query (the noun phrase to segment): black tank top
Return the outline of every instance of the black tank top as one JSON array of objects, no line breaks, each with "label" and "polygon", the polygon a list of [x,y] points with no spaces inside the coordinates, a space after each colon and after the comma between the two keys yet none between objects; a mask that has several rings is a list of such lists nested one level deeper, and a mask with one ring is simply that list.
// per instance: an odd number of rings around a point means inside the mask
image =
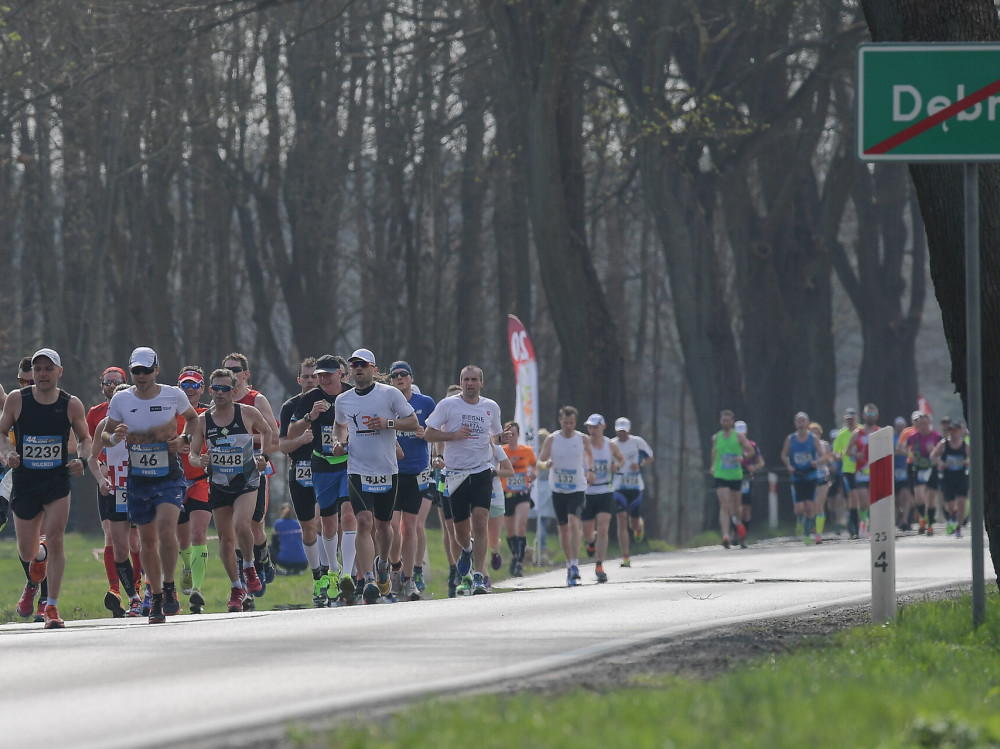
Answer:
[{"label": "black tank top", "polygon": [[228,424],[220,426],[214,420],[210,411],[205,413],[206,425],[206,437],[209,447],[210,466],[208,472],[212,485],[234,491],[256,488],[259,484],[259,476],[253,456],[253,436],[247,429],[242,418],[241,406],[234,403],[234,419]]},{"label": "black tank top", "polygon": [[965,463],[967,456],[967,446],[964,440],[958,448],[952,448],[950,441],[946,440],[943,458],[947,472],[963,472],[967,469]]},{"label": "black tank top", "polygon": [[66,470],[67,452],[71,427],[68,415],[70,395],[61,389],[56,401],[49,405],[40,404],[34,398],[32,385],[20,390],[22,402],[20,415],[14,425],[17,452],[21,457],[21,467],[17,469],[31,472],[51,470]]}]

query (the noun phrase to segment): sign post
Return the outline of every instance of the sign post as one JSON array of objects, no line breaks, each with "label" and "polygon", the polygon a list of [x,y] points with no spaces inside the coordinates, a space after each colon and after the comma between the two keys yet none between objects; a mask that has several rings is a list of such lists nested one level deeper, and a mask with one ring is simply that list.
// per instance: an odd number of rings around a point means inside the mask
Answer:
[{"label": "sign post", "polygon": [[970,469],[973,625],[977,627],[985,618],[983,519],[983,473],[981,296],[978,173],[978,162],[1000,161],[1000,44],[956,43],[908,44],[881,43],[861,45],[858,50],[858,87],[857,156],[861,161],[932,162],[964,163],[967,391],[968,421],[971,437]]},{"label": "sign post", "polygon": [[895,520],[893,427],[885,427],[869,435],[868,451],[870,466],[870,542],[872,569],[872,616],[874,624],[896,620],[895,571]]}]

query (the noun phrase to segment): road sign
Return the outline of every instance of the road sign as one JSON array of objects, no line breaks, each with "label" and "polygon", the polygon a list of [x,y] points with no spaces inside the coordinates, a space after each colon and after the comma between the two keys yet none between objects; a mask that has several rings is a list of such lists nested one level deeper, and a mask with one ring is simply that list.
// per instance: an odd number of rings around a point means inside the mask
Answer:
[{"label": "road sign", "polygon": [[857,134],[857,157],[863,161],[894,161],[911,162],[934,161],[970,162],[1000,160],[1000,44],[910,44],[881,43],[861,45],[858,49]]}]

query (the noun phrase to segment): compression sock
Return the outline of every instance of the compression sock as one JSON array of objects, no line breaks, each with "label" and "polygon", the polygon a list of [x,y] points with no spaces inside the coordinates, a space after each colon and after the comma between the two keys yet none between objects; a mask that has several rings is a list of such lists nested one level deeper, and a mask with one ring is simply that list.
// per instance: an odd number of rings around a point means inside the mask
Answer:
[{"label": "compression sock", "polygon": [[130,557],[132,565],[134,578],[134,585],[137,590],[141,589],[143,574],[142,564],[139,552],[130,550]]},{"label": "compression sock", "polygon": [[337,552],[338,544],[338,539],[336,535],[330,539],[324,536],[319,537],[322,539],[322,545],[325,549],[327,557],[329,561],[329,568],[335,572],[338,570]]},{"label": "compression sock", "polygon": [[936,520],[936,507],[930,507],[927,514],[928,516],[928,524],[934,524]]},{"label": "compression sock", "polygon": [[136,596],[136,591],[134,579],[134,574],[131,562],[127,559],[122,562],[115,562],[116,573],[122,587],[130,599]]},{"label": "compression sock", "polygon": [[517,547],[518,537],[514,536],[508,536],[506,539],[509,549],[512,555],[517,556]]},{"label": "compression sock", "polygon": [[351,575],[355,566],[356,550],[356,540],[357,530],[344,530],[341,542],[341,552],[343,563],[342,570],[344,574]]},{"label": "compression sock", "polygon": [[850,534],[856,535],[859,533],[860,525],[858,509],[852,507],[849,511],[848,529]]},{"label": "compression sock", "polygon": [[822,534],[824,530],[825,524],[825,514],[821,513],[816,516],[816,533]]},{"label": "compression sock", "polygon": [[191,566],[193,587],[200,590],[207,572],[207,563],[209,554],[207,545],[192,545],[191,549],[192,555]]},{"label": "compression sock", "polygon": [[179,555],[182,561],[183,568],[192,569],[192,555],[193,550],[191,546],[188,546],[187,548],[179,550]]},{"label": "compression sock", "polygon": [[118,577],[114,558],[113,545],[108,545],[104,546],[103,559],[107,578],[109,583],[110,589],[116,593],[120,590]]},{"label": "compression sock", "polygon": [[303,543],[303,549],[310,569],[315,572],[321,569],[321,565],[318,539],[309,544]]}]

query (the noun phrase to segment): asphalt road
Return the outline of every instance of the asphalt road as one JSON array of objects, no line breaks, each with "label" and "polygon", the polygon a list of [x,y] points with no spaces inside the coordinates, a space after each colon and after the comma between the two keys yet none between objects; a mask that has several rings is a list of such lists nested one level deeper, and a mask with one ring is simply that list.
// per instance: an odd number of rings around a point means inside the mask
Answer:
[{"label": "asphalt road", "polygon": [[[639,643],[751,620],[790,615],[871,600],[868,542],[837,542],[809,547],[788,540],[727,551],[717,547],[635,557],[629,570],[608,561],[609,584],[595,584],[592,565],[583,565],[584,586],[567,590],[563,571],[526,576],[502,594],[457,599],[331,609],[177,617],[154,627],[141,620],[99,620],[68,623],[66,630],[44,631],[39,624],[0,625],[0,747],[32,746],[38,742],[76,749],[153,747],[195,742],[208,747],[253,727],[280,734],[286,721],[307,720],[336,710],[387,705],[428,693],[453,693],[558,667]],[[908,593],[971,581],[970,540],[940,536],[897,538],[897,593]],[[986,580],[995,579],[987,557]]]}]

